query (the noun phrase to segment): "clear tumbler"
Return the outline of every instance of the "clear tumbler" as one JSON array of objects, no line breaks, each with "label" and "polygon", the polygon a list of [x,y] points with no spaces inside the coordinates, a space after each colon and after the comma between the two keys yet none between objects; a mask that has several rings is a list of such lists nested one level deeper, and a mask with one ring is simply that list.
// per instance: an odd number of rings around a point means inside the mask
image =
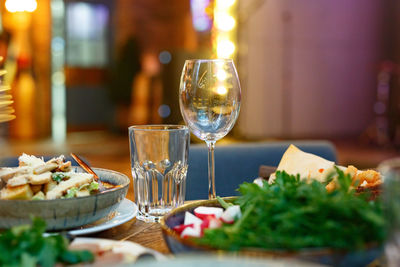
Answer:
[{"label": "clear tumbler", "polygon": [[135,201],[139,209],[138,219],[147,222],[158,222],[161,217],[173,208],[183,204],[185,198],[188,152],[190,140],[189,130],[186,126],[180,125],[142,125],[129,127],[130,152]]}]

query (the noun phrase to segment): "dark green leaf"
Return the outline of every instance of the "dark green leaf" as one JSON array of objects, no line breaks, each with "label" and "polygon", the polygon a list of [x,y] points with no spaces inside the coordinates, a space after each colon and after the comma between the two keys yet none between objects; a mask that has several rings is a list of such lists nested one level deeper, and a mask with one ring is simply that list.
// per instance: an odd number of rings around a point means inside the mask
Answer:
[{"label": "dark green leaf", "polygon": [[[92,261],[94,256],[88,251],[74,251],[70,252],[68,249],[68,240],[60,234],[56,234],[48,236],[43,235],[46,228],[46,225],[44,221],[38,218],[33,218],[31,225],[16,226],[0,234],[0,266],[36,266],[49,267],[54,266],[57,262],[74,263]],[[64,256],[69,254],[75,257],[73,261],[64,261],[64,258],[69,258]]]},{"label": "dark green leaf", "polygon": [[68,177],[68,176],[64,174],[66,173],[61,172],[56,172],[52,174],[52,179],[57,182],[59,183],[60,182]]},{"label": "dark green leaf", "polygon": [[239,186],[240,197],[234,203],[240,205],[244,215],[232,225],[225,225],[219,229],[206,230],[203,238],[197,239],[196,242],[213,246],[219,248],[231,250],[237,250],[244,247],[255,247],[275,249],[295,249],[317,247],[327,247],[345,249],[358,249],[370,242],[382,243],[384,236],[384,222],[382,214],[382,204],[379,198],[373,202],[367,202],[368,194],[355,195],[350,176],[343,173],[340,169],[336,169],[335,176],[331,175],[327,180],[335,179],[339,186],[332,192],[326,192],[325,183],[314,181],[308,184],[306,180],[301,180],[299,175],[294,176],[280,171],[276,172],[276,180],[273,184],[264,183],[262,188],[253,183],[244,183]]}]

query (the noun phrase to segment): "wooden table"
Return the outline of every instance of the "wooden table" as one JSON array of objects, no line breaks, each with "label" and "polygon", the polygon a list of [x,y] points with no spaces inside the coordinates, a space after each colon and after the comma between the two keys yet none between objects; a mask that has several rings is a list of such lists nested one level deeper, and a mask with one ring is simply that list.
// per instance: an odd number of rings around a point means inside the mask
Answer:
[{"label": "wooden table", "polygon": [[[84,236],[89,237],[103,238],[121,241],[126,241],[126,240],[134,242],[146,247],[153,249],[164,254],[169,254],[171,253],[165,242],[163,238],[160,224],[156,223],[146,223],[135,218],[119,226],[100,232]],[[129,187],[126,198],[134,202],[134,192],[132,184]]]},{"label": "wooden table", "polygon": [[160,224],[156,223],[146,223],[135,218],[121,225],[99,233],[88,235],[90,237],[104,238],[122,241],[129,240],[127,241],[132,241],[141,245],[155,250],[164,254],[170,254],[170,251],[167,246],[163,238]]},{"label": "wooden table", "polygon": [[[155,250],[164,254],[169,254],[171,253],[166,244],[163,238],[160,224],[156,223],[146,223],[135,218],[119,226],[97,233],[85,236],[92,237],[103,238],[122,241],[128,240],[137,243],[141,245]],[[127,199],[133,201],[134,198],[132,185],[130,187],[127,195]]]}]

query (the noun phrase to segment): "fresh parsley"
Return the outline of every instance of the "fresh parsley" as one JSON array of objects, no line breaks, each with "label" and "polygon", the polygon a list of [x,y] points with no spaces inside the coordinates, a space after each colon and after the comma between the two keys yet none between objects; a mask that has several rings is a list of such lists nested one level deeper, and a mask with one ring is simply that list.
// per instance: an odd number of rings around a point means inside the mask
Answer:
[{"label": "fresh parsley", "polygon": [[240,195],[234,204],[239,204],[243,213],[242,217],[232,225],[225,225],[221,228],[205,230],[204,237],[196,239],[197,243],[223,249],[232,250],[238,250],[242,248],[256,247],[270,249],[282,249],[297,250],[303,248],[320,248],[325,247],[354,250],[362,248],[371,243],[381,243],[384,238],[384,221],[382,211],[382,204],[380,198],[368,202],[369,194],[356,194],[351,185],[351,178],[337,168],[337,176],[338,188],[331,192],[327,192],[325,184],[317,181],[307,182],[298,176],[290,175],[285,172],[277,172],[275,182],[271,184],[264,182],[263,188],[253,183],[243,183],[239,188]]},{"label": "fresh parsley", "polygon": [[69,189],[68,188],[67,192],[63,198],[71,198],[75,197],[78,191],[78,188],[77,187],[73,187]]},{"label": "fresh parsley", "polygon": [[56,172],[52,174],[52,179],[57,182],[59,183],[63,180],[67,178],[68,178],[68,176],[61,172]]},{"label": "fresh parsley", "polygon": [[59,234],[44,236],[46,225],[42,219],[34,218],[31,225],[16,226],[0,234],[0,266],[11,267],[36,267],[34,266],[49,267],[53,266],[59,262],[69,264],[74,264],[82,262],[90,262],[94,260],[94,256],[91,252],[86,250],[76,251],[72,251],[68,250],[68,240],[63,236]]}]

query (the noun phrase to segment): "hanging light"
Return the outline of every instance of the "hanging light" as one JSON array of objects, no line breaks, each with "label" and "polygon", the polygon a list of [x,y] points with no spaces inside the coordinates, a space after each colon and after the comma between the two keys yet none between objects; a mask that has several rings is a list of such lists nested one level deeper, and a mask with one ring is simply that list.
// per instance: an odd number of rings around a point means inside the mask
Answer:
[{"label": "hanging light", "polygon": [[231,58],[233,55],[235,51],[235,44],[231,41],[227,39],[222,39],[217,42],[217,54],[218,58]]},{"label": "hanging light", "polygon": [[235,0],[215,0],[214,11],[213,38],[213,45],[215,53],[218,58],[234,58],[236,51],[236,13]]},{"label": "hanging light", "polygon": [[220,13],[215,14],[215,27],[222,31],[228,31],[232,30],[235,26],[236,22],[234,18],[230,15],[229,14],[220,12]]},{"label": "hanging light", "polygon": [[221,9],[228,9],[235,4],[236,0],[223,0],[221,1],[216,1],[216,5],[215,3],[216,8]]},{"label": "hanging light", "polygon": [[19,12],[32,12],[36,10],[37,6],[37,1],[35,0],[6,0],[5,5],[5,6],[8,11],[12,13]]}]

